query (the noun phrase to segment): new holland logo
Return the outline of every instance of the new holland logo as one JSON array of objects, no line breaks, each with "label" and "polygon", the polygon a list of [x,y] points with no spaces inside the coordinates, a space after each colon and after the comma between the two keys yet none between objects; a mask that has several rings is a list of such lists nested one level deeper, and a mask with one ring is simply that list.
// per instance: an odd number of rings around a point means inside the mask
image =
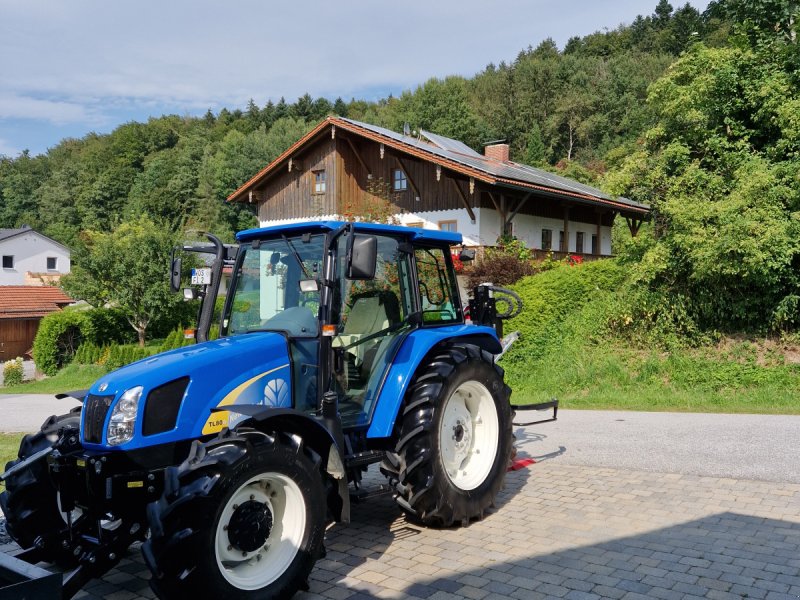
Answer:
[{"label": "new holland logo", "polygon": [[289,395],[289,387],[286,381],[281,378],[277,378],[268,382],[265,386],[263,392],[263,403],[265,406],[278,407],[291,407],[291,402]]},{"label": "new holland logo", "polygon": [[99,392],[104,392],[108,387],[108,383],[104,382],[98,387]]}]

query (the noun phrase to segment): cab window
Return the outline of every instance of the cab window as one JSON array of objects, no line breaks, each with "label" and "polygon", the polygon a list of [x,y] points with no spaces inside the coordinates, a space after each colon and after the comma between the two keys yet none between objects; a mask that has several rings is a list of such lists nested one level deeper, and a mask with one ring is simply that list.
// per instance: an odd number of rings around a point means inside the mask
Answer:
[{"label": "cab window", "polygon": [[419,283],[419,299],[424,324],[438,324],[460,322],[461,317],[458,305],[457,285],[454,277],[448,268],[445,253],[442,248],[416,248],[415,253],[416,265]]}]

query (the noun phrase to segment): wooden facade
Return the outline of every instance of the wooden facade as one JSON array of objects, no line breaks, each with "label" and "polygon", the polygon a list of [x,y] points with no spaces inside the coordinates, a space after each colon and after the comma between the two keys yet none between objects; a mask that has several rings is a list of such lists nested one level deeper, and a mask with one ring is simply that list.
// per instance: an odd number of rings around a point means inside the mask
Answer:
[{"label": "wooden facade", "polygon": [[30,318],[26,319],[0,319],[0,363],[19,357],[24,357],[26,352],[31,350],[35,336],[39,326],[40,318]]},{"label": "wooden facade", "polygon": [[[618,214],[627,217],[633,236],[648,210],[615,201],[562,189],[552,189],[522,181],[507,180],[435,154],[433,146],[408,137],[409,143],[357,126],[362,124],[332,117],[324,122],[230,196],[229,201],[258,203],[258,216],[262,225],[305,219],[327,218],[369,212],[369,206],[390,204],[389,212],[406,225],[424,222],[429,226],[441,227],[455,219],[468,244],[475,245],[492,245],[501,234],[513,234],[528,241],[530,247],[541,249],[545,239],[555,237],[549,250],[601,255],[610,253],[610,228]],[[394,189],[395,170],[402,172],[405,189]],[[527,230],[539,226],[538,239]],[[324,179],[324,191],[319,186],[321,172]]]}]

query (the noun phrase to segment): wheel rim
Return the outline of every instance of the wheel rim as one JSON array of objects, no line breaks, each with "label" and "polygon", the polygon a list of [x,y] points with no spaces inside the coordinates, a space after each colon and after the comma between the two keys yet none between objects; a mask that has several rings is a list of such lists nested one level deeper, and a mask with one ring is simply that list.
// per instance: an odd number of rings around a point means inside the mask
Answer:
[{"label": "wheel rim", "polygon": [[498,417],[493,397],[487,388],[477,381],[468,381],[460,385],[450,396],[445,403],[439,429],[440,451],[443,465],[449,479],[458,489],[471,490],[481,485],[489,475],[495,460],[499,434]]},{"label": "wheel rim", "polygon": [[[249,590],[261,589],[275,581],[289,568],[300,548],[306,525],[306,512],[305,503],[301,490],[293,480],[282,474],[272,472],[257,475],[240,486],[227,502],[217,523],[215,539],[216,560],[221,573],[229,583],[240,589]],[[261,534],[252,532],[245,538],[243,524],[248,519],[261,530]],[[255,510],[256,505],[261,505],[263,513]]]}]

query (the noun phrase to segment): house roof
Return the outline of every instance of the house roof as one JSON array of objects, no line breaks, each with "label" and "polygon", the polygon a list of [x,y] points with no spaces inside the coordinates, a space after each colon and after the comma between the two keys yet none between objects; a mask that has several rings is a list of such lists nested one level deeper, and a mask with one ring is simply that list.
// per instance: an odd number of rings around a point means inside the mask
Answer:
[{"label": "house roof", "polygon": [[39,318],[75,302],[75,301],[63,293],[61,289],[51,286],[0,286],[0,319]]},{"label": "house roof", "polygon": [[64,249],[65,251],[70,252],[70,249],[55,240],[36,231],[27,225],[23,225],[21,228],[9,229],[0,229],[0,243],[6,240],[25,233],[33,233]]},{"label": "house roof", "polygon": [[611,197],[598,189],[552,173],[513,161],[501,161],[481,155],[459,141],[425,131],[420,132],[420,136],[404,135],[385,128],[341,117],[328,117],[316,127],[229,196],[228,201],[242,201],[253,188],[268,178],[287,160],[329,127],[336,127],[403,152],[489,184],[539,192],[609,207],[625,212],[644,215],[649,214],[649,206],[621,197]]}]

